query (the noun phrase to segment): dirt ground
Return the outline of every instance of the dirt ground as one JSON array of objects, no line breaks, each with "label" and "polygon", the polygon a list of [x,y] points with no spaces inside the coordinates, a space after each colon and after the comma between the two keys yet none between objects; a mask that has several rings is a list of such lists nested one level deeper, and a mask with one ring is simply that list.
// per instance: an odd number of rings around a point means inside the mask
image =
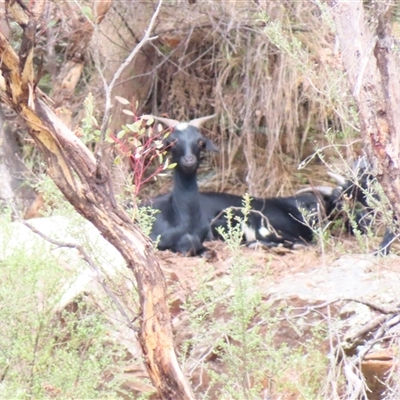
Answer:
[{"label": "dirt ground", "polygon": [[[254,248],[243,246],[240,251],[254,266],[254,271],[265,275],[270,282],[276,282],[297,273],[306,273],[320,267],[328,266],[344,255],[354,255],[355,259],[368,257],[373,253],[372,249],[376,248],[380,240],[375,240],[370,246],[370,251],[362,254],[356,240],[352,237],[340,238],[340,245],[333,243],[330,249],[325,250],[325,254],[317,245],[305,246],[299,249],[292,250],[284,248],[278,248],[266,249],[262,247]],[[183,289],[188,288],[192,291],[199,265],[212,265],[215,270],[215,277],[228,273],[232,260],[232,254],[226,244],[220,241],[205,242],[205,245],[209,250],[204,257],[186,257],[169,251],[157,252],[164,272],[167,278],[172,281],[179,281]],[[386,268],[400,273],[400,260],[395,256],[396,248],[389,257],[376,257],[374,262],[383,272]]]},{"label": "dirt ground", "polygon": [[[295,348],[312,336],[313,328],[320,322],[325,323],[330,318],[337,318],[343,322],[339,332],[342,337],[349,337],[379,315],[354,301],[368,302],[385,307],[395,306],[400,295],[400,258],[395,254],[385,257],[376,257],[371,251],[380,241],[377,239],[368,244],[368,252],[362,253],[356,239],[352,237],[345,237],[333,243],[323,252],[320,246],[314,245],[295,250],[252,248],[242,247],[242,254],[252,265],[250,272],[258,275],[257,289],[263,293],[263,301],[269,302],[278,309],[283,306],[294,311],[289,319],[281,322],[274,339],[276,345],[284,343],[291,347]],[[177,346],[190,336],[190,329],[181,307],[186,298],[198,290],[199,275],[203,270],[207,270],[208,284],[212,286],[220,278],[229,275],[233,260],[231,252],[224,242],[210,242],[205,244],[209,248],[208,257],[197,257],[187,258],[167,251],[158,253],[170,290],[170,301]],[[393,367],[393,358],[386,350],[390,345],[389,341],[382,341],[376,349],[372,349],[368,366],[363,365],[368,386],[371,390],[368,396],[368,400],[378,400],[383,398],[384,386],[379,382],[387,371]],[[293,327],[293,318],[325,302],[335,302],[328,308],[321,309],[318,313],[306,312],[304,329],[301,336]],[[193,386],[198,388],[199,393],[206,389],[209,379],[196,371],[190,376]],[[321,343],[320,350],[328,355],[332,350],[332,343],[326,340]],[[298,393],[286,393],[284,400],[305,398]],[[214,318],[223,318],[224,310],[219,310],[214,314]],[[335,300],[347,299],[336,304]],[[215,365],[215,370],[219,370],[220,366]],[[279,399],[271,394],[271,399]],[[363,246],[368,241],[366,237]],[[378,361],[374,359],[376,353]]]}]

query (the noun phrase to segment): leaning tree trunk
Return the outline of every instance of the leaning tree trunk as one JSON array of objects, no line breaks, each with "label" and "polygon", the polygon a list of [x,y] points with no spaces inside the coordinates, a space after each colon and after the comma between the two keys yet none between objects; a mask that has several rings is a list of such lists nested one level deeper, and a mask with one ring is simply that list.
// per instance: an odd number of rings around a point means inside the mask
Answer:
[{"label": "leaning tree trunk", "polygon": [[362,0],[328,0],[337,29],[337,34],[341,43],[342,59],[358,109],[361,128],[363,136],[367,139],[369,156],[377,168],[377,177],[393,207],[395,213],[400,221],[400,83],[398,47],[394,45],[394,41],[391,32],[390,16],[394,3],[379,1],[374,3],[375,10],[376,28],[374,33],[369,27]]},{"label": "leaning tree trunk", "polygon": [[162,399],[193,399],[193,394],[178,364],[173,344],[170,315],[166,302],[166,288],[164,276],[154,255],[151,243],[142,234],[121,208],[117,206],[113,197],[109,176],[105,168],[97,168],[94,156],[83,144],[56,116],[36,88],[33,70],[33,53],[38,20],[47,0],[32,0],[28,3],[24,1],[6,0],[7,15],[12,15],[24,30],[19,56],[15,52],[4,35],[0,32],[0,43],[1,71],[4,78],[0,82],[3,97],[25,120],[30,130],[30,134],[40,150],[47,165],[49,174],[64,195],[77,211],[95,225],[106,239],[118,249],[135,275],[139,292],[141,309],[139,338],[143,351],[149,375],[159,394]]}]

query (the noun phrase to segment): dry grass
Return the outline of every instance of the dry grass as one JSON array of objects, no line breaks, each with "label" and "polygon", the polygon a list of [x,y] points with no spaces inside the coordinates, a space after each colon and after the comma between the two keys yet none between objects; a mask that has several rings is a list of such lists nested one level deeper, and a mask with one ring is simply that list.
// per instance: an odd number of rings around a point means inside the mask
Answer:
[{"label": "dry grass", "polygon": [[[214,124],[211,135],[221,148],[221,154],[215,157],[209,169],[216,173],[208,177],[206,188],[261,196],[290,194],[298,186],[307,182],[310,174],[300,177],[295,174],[298,163],[314,151],[314,147],[327,145],[325,134],[329,129],[340,143],[351,142],[357,134],[346,80],[343,75],[330,21],[317,5],[310,2],[263,2],[258,6],[253,0],[188,4],[184,2],[166,2],[155,33],[158,37],[132,66],[119,89],[124,97],[138,99],[140,106],[138,111],[165,114],[176,119],[185,120],[217,112],[219,116]],[[150,9],[122,2],[116,3],[108,18],[112,21],[104,29],[115,27],[113,40],[119,39],[121,58],[124,46],[128,50],[141,35]],[[114,46],[102,46],[107,67],[112,71],[111,65],[118,59]],[[133,12],[140,17],[134,26],[128,23]],[[114,117],[114,125],[120,124],[123,118],[117,111]],[[346,152],[346,156],[352,155],[354,151],[351,145]],[[340,138],[335,132],[342,132]]]},{"label": "dry grass", "polygon": [[[218,116],[209,133],[222,151],[204,164],[206,173],[202,183],[202,188],[241,194],[247,191],[254,196],[288,195],[305,183],[322,184],[325,179],[315,167],[321,162],[316,157],[309,169],[297,172],[297,166],[317,148],[325,147],[329,142],[326,136],[327,131],[336,145],[345,144],[341,151],[344,160],[354,157],[361,149],[353,141],[359,137],[357,117],[346,79],[342,71],[338,46],[335,40],[333,23],[322,2],[262,1],[207,1],[165,1],[154,34],[157,38],[142,51],[125,72],[114,93],[138,104],[137,113],[163,114],[175,119],[185,120],[217,112]],[[139,41],[157,4],[157,0],[142,2],[129,2],[116,0],[99,29],[99,36],[93,39],[91,51],[93,58],[87,54],[84,73],[71,104],[74,129],[82,118],[82,101],[90,90],[93,94],[98,106],[95,115],[100,122],[103,109],[103,88],[93,63],[98,51],[104,77],[109,80],[126,56]],[[45,54],[44,63],[52,82],[56,77],[57,65],[63,57],[75,27],[73,19],[82,14],[76,2],[50,3],[47,24],[54,20],[58,24],[49,29],[48,36],[39,43],[39,50]],[[131,122],[122,112],[120,104],[116,102],[110,128],[117,132],[122,123]],[[128,169],[118,167],[114,173],[115,181],[123,182]],[[323,154],[329,162],[339,159],[337,152],[327,147]],[[163,189],[157,185],[149,191],[153,193]],[[117,193],[123,185],[119,183]]]}]

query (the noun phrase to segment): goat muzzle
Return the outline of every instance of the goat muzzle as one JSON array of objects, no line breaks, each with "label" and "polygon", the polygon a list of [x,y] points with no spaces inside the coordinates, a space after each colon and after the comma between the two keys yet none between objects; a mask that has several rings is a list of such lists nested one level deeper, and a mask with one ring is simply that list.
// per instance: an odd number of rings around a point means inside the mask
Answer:
[{"label": "goat muzzle", "polygon": [[196,170],[197,168],[197,158],[193,155],[188,155],[190,156],[186,156],[182,157],[179,163],[179,164],[182,168],[183,169],[188,172],[192,172]]}]

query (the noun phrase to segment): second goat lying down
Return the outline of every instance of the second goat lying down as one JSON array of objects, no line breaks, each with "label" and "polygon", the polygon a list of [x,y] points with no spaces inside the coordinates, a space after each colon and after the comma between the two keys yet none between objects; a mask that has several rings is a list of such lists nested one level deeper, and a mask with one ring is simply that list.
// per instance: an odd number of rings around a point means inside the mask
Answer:
[{"label": "second goat lying down", "polygon": [[[368,161],[365,157],[361,157],[354,164],[352,168],[352,173],[355,178],[349,179],[338,174],[329,172],[327,173],[337,181],[342,195],[337,204],[338,209],[343,208],[343,202],[347,199],[353,203],[358,203],[364,208],[360,211],[356,212],[353,217],[357,229],[362,233],[366,234],[371,221],[371,216],[377,211],[372,203],[380,203],[380,196],[372,190],[376,179],[372,171],[372,168]],[[396,236],[393,231],[397,225],[397,220],[395,217],[391,228],[387,228],[378,249],[376,253],[380,255],[385,255],[389,254],[391,245]]]},{"label": "second goat lying down", "polygon": [[206,121],[215,116],[207,116],[185,123],[165,118],[153,117],[161,122],[174,129],[167,138],[165,143],[171,155],[171,162],[176,164],[174,171],[174,185],[171,193],[157,197],[151,201],[151,207],[160,211],[155,214],[155,219],[150,236],[153,241],[158,240],[158,249],[163,250],[170,250],[187,255],[196,255],[202,253],[205,249],[203,245],[204,240],[210,236],[210,230],[209,221],[201,209],[197,181],[197,171],[200,161],[200,153],[205,150],[218,151],[212,141],[201,134],[199,127]]},{"label": "second goat lying down", "polygon": [[[252,199],[250,205],[251,209],[246,222],[242,224],[245,243],[259,242],[268,247],[284,246],[290,248],[297,244],[303,244],[310,243],[313,238],[313,227],[321,216],[330,214],[334,207],[335,201],[334,188],[322,187],[289,197],[258,199]],[[231,194],[206,192],[199,195],[203,212],[211,223],[214,237],[219,237],[218,227],[227,228],[227,222],[224,210],[232,207],[236,216],[242,217],[241,209],[244,198]]]}]

